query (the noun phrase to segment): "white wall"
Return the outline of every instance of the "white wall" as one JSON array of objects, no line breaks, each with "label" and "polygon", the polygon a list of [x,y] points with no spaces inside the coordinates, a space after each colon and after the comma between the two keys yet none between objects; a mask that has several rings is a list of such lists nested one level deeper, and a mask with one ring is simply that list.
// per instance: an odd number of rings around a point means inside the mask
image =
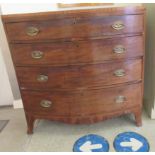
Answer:
[{"label": "white wall", "polygon": [[3,58],[2,53],[1,47],[0,49],[0,106],[7,105],[12,105],[13,103],[13,95],[11,89],[11,85],[10,85],[6,69]]},{"label": "white wall", "polygon": [[[3,31],[3,27],[1,27],[2,26],[0,22],[0,25],[0,106],[11,105],[13,104],[13,100],[14,100],[12,92],[10,83],[9,78],[7,73],[7,69],[5,64],[3,54],[2,52],[3,50],[1,45],[3,44],[2,40],[6,39],[4,38],[3,37],[3,33],[2,35],[1,31]],[[1,14],[1,9],[0,12]],[[1,22],[1,17],[0,20]]]},{"label": "white wall", "polygon": [[10,14],[25,13],[40,12],[48,11],[53,10],[57,10],[57,6],[56,3],[46,4],[23,4],[17,3],[19,4],[1,4],[2,15],[3,14]]},{"label": "white wall", "polygon": [[[10,14],[27,13],[39,12],[54,11],[58,11],[72,9],[79,9],[83,8],[81,9],[90,8],[95,8],[93,7],[83,7],[79,8],[81,7],[67,8],[58,8],[57,3],[51,3],[49,4],[45,3],[41,4],[37,3],[39,4],[34,3],[33,5],[33,3],[29,4],[30,3],[24,4],[18,3],[16,4],[1,4],[2,14]],[[135,6],[142,5],[142,3],[115,3],[109,7],[125,6]],[[97,8],[108,7],[110,6],[96,6]]]},{"label": "white wall", "polygon": [[155,119],[155,23],[154,16],[155,8],[155,4],[145,4],[147,10],[146,23],[147,27],[146,25],[146,55],[145,72],[145,87],[144,100],[145,106],[147,110],[151,117],[151,118]]},{"label": "white wall", "polygon": [[3,60],[5,64],[7,71],[7,73],[9,77],[9,81],[11,85],[12,90],[14,98],[15,99],[17,99],[21,98],[20,95],[18,86],[16,77],[15,72],[13,65],[13,64],[10,52],[7,41],[6,36],[4,30],[3,23],[2,25],[1,16],[0,18],[0,46],[3,57]]}]

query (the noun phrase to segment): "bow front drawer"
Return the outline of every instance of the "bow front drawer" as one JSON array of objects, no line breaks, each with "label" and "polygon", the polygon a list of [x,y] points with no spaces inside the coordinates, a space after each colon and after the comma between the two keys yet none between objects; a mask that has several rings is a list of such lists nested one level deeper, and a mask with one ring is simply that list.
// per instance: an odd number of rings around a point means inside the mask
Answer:
[{"label": "bow front drawer", "polygon": [[138,60],[130,60],[125,62],[123,61],[115,63],[110,63],[91,65],[76,66],[56,67],[17,67],[16,69],[18,78],[20,85],[21,88],[26,89],[71,89],[97,87],[102,87],[105,85],[119,84],[122,83],[141,80],[142,76],[142,64],[141,66],[142,60],[140,59],[136,59]]},{"label": "bow front drawer", "polygon": [[126,59],[141,56],[143,55],[143,43],[144,41],[142,36],[135,36],[133,37],[124,37],[120,38],[104,39],[98,39],[86,41],[63,42],[55,43],[43,43],[21,44],[11,44],[12,54],[14,61],[15,64],[19,66],[22,65],[54,65],[61,66],[70,64],[91,63],[97,63],[102,62],[106,60],[116,60],[125,58]]},{"label": "bow front drawer", "polygon": [[38,92],[32,91],[22,91],[22,95],[24,103],[25,110],[33,114],[46,115],[50,114],[52,116],[59,116],[70,117],[72,120],[72,116],[81,118],[80,122],[83,122],[84,118],[89,116],[90,117],[94,117],[92,116],[102,114],[106,116],[107,116],[114,112],[115,113],[119,112],[121,109],[122,113],[127,113],[129,109],[136,106],[140,106],[142,93],[141,88],[141,84],[134,84],[132,85],[115,87],[104,89],[93,90],[75,91],[71,92],[63,91],[54,91],[56,92],[50,91],[45,92],[43,91]]},{"label": "bow front drawer", "polygon": [[91,16],[86,18],[80,17],[82,18],[67,18],[54,20],[44,21],[36,21],[22,22],[10,23],[6,23],[6,28],[8,35],[10,41],[28,41],[33,42],[31,41],[50,40],[68,39],[75,38],[73,39],[89,38],[103,36],[116,35],[121,34],[125,34],[142,33],[144,24],[143,21],[143,15],[127,15],[123,16],[111,16],[109,19],[109,16],[101,17],[94,17],[96,16],[91,17]]}]

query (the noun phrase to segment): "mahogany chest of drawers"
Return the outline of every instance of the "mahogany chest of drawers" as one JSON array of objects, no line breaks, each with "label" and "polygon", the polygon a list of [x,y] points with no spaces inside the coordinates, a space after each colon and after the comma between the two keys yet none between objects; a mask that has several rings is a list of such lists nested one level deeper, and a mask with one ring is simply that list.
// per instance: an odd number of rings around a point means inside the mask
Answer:
[{"label": "mahogany chest of drawers", "polygon": [[142,7],[115,7],[111,8],[107,8],[51,12],[45,13],[38,13],[14,15],[5,15],[2,17],[12,56],[22,97],[28,128],[28,133],[32,133],[35,119],[47,119],[56,121],[60,121],[68,123],[92,123],[124,114],[130,113],[134,114],[137,125],[141,125],[141,114],[143,94],[144,68],[145,24],[145,9]]}]

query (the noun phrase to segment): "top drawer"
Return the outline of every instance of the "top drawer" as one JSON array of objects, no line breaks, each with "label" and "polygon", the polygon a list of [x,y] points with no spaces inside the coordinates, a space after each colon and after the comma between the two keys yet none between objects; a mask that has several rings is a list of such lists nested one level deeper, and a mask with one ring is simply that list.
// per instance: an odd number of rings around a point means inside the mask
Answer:
[{"label": "top drawer", "polygon": [[130,34],[143,32],[143,15],[128,15],[124,16],[112,16],[102,17],[76,18],[67,18],[54,20],[42,21],[32,21],[24,22],[10,23],[6,23],[6,28],[10,41],[27,41],[31,42],[32,41],[49,40],[68,39],[73,39],[88,38],[102,36],[114,35],[123,34]]}]

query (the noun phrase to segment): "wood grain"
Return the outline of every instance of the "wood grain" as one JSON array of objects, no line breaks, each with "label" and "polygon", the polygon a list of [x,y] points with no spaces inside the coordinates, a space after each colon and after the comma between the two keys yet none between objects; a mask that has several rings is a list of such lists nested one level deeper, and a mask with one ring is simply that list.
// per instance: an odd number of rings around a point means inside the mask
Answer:
[{"label": "wood grain", "polygon": [[[62,39],[67,38],[65,39],[70,39],[75,38],[73,39],[77,40],[81,38],[87,38],[107,35],[105,36],[111,35],[126,34],[131,33],[131,34],[135,33],[139,33],[143,32],[143,16],[141,15],[128,15],[126,16],[112,16],[110,19],[107,15],[107,17],[99,17],[101,18],[95,17],[90,17],[86,19],[80,18],[82,17],[76,18],[71,18],[60,20],[40,21],[23,22],[6,24],[6,28],[10,41],[33,41],[37,42],[41,40],[53,40]],[[35,36],[28,36],[26,32],[28,27],[35,27],[39,29],[39,33]],[[117,22],[120,21],[125,25],[124,29],[120,30],[116,30],[112,28],[112,25],[116,22]]]},{"label": "wood grain", "polygon": [[[51,119],[55,117],[56,116],[61,118],[62,116],[62,120],[59,121],[63,121],[63,117],[68,118],[79,118],[81,123],[83,118],[90,118],[97,115],[107,116],[113,112],[122,111],[122,113],[128,113],[128,110],[137,107],[141,106],[141,100],[142,94],[141,89],[141,85],[142,84],[138,83],[137,84],[115,87],[106,89],[88,90],[67,92],[61,91],[50,91],[45,92],[41,91],[38,92],[34,91],[22,91],[22,95],[24,103],[25,110],[30,113],[33,113],[34,115],[38,115],[50,117]],[[49,108],[44,108],[40,106],[40,102],[44,99],[47,99],[53,102],[52,106]],[[122,103],[116,103],[115,100],[117,96],[118,96],[121,95],[125,96],[126,100]],[[88,122],[83,121],[88,124],[91,120],[88,119]],[[72,123],[72,122],[68,120],[68,123]]]},{"label": "wood grain", "polygon": [[[71,107],[71,116],[77,116],[84,117],[89,115],[102,114],[106,114],[121,110],[125,112],[127,109],[141,104],[141,85],[139,84],[134,84],[136,85],[131,85],[119,87],[115,87],[106,89],[92,90],[81,92],[81,94],[76,96],[76,100],[74,102],[74,106]],[[121,96],[120,95],[125,97],[126,98],[124,102],[122,103],[116,103],[116,101],[115,100],[117,96]]]},{"label": "wood grain", "polygon": [[[135,36],[131,37],[121,37],[109,39],[98,39],[86,41],[61,42],[57,43],[42,43],[20,44],[11,44],[12,53],[14,61],[17,67],[18,66],[30,65],[31,66],[44,66],[42,65],[62,66],[71,64],[92,63],[100,63],[104,61],[111,60],[127,59],[142,56],[144,52],[143,45],[144,41],[142,36]],[[43,52],[43,57],[40,59],[34,59],[31,55],[33,51],[39,51]],[[121,54],[114,53],[114,49],[117,45],[121,45],[125,48],[125,52]]]},{"label": "wood grain", "polygon": [[127,7],[112,7],[93,9],[89,9],[73,10],[57,11],[32,13],[18,14],[2,15],[2,19],[4,23],[10,23],[28,21],[37,21],[54,20],[68,18],[76,18],[83,17],[81,18],[96,17],[114,16],[130,15],[141,14],[143,15],[145,11],[146,10],[144,6],[129,6]]},{"label": "wood grain", "polygon": [[[121,61],[123,62],[113,63],[109,63],[92,65],[61,67],[35,67],[31,68],[27,67],[16,67],[17,74],[19,82],[21,88],[28,89],[77,89],[86,88],[97,87],[101,87],[105,85],[110,85],[128,82],[137,81],[141,80],[142,76],[141,74],[142,70],[141,66],[142,62],[141,59],[137,59],[139,60]],[[114,76],[114,72],[119,69],[124,69],[125,73],[125,76],[120,77]],[[44,75],[48,76],[48,80],[45,82],[38,82],[37,79],[38,75]]]}]

